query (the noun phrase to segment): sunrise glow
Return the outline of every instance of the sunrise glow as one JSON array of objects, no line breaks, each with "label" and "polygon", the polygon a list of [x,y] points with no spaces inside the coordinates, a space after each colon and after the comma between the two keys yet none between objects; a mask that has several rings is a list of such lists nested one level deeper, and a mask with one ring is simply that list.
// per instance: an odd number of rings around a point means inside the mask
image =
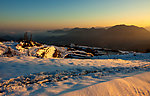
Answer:
[{"label": "sunrise glow", "polygon": [[60,0],[59,2],[55,0],[45,0],[43,3],[43,0],[2,0],[0,4],[0,28],[3,29],[24,29],[28,28],[33,29],[53,29],[62,28],[83,27],[96,27],[111,26],[117,24],[131,24],[144,27],[146,26],[150,26],[150,13],[149,9],[150,9],[149,3],[150,5],[150,0],[98,0]]}]

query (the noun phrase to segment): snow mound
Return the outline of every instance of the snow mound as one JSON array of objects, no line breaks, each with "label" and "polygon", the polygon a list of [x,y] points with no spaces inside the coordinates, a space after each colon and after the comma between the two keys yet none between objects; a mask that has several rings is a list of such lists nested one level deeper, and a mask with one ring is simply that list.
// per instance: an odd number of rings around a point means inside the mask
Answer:
[{"label": "snow mound", "polygon": [[83,88],[83,89],[71,92],[61,95],[62,96],[101,96],[99,95],[104,96],[150,96],[150,81],[149,83],[150,79],[150,72],[147,72],[133,76],[122,79],[117,79],[110,81],[102,83],[97,84],[86,88]]}]

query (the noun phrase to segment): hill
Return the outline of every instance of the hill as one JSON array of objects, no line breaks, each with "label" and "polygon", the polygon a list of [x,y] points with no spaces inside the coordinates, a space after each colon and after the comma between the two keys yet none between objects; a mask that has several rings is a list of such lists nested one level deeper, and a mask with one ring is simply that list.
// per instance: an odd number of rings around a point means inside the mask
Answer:
[{"label": "hill", "polygon": [[141,27],[139,27],[132,25],[131,26],[125,25],[115,25],[117,26],[113,26],[107,29],[105,28],[98,28],[100,29],[93,28],[87,29],[89,28],[75,28],[65,31],[61,31],[62,33],[64,32],[67,34],[60,36],[54,36],[46,38],[47,40],[51,40],[52,43],[59,44],[68,44],[73,43],[83,45],[93,46],[102,47],[110,48],[115,49],[132,50],[143,50],[148,49],[150,48],[150,44],[147,42],[150,42],[150,32],[147,30]]},{"label": "hill", "polygon": [[[138,51],[144,51],[148,49],[150,49],[150,32],[144,28],[132,25],[114,25],[116,26],[101,28],[93,28],[95,27],[89,28],[78,28],[78,27],[70,29],[64,28],[66,29],[53,30],[45,32],[45,31],[39,33],[39,32],[33,34],[33,40],[38,42],[43,43],[57,45],[69,45],[72,43],[80,45],[105,48],[114,49]],[[6,35],[0,36],[0,41],[9,40],[21,40],[19,39],[23,36],[22,34],[16,35],[18,34],[13,35],[9,34],[4,34]]]}]

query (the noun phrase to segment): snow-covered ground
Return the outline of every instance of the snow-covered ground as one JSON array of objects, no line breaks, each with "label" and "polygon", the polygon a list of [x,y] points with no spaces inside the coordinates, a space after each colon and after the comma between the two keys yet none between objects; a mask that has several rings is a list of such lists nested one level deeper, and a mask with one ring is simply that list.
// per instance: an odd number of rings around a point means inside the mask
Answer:
[{"label": "snow-covered ground", "polygon": [[[149,87],[150,83],[150,77],[149,79],[150,71],[150,53],[136,53],[136,56],[133,52],[125,55],[114,55],[100,56],[94,57],[90,59],[75,59],[53,58],[38,58],[34,56],[27,56],[25,55],[9,57],[0,57],[0,95],[6,95],[10,96],[15,95],[24,96],[28,95],[33,96],[61,96],[59,95],[66,96],[102,96],[100,95],[107,96],[116,96],[120,95],[125,96],[125,95],[138,96],[150,95]],[[2,47],[7,47],[6,45]],[[5,48],[1,49],[4,50]]]},{"label": "snow-covered ground", "polygon": [[[122,78],[149,71],[150,67],[150,63],[149,60],[150,54],[146,53],[144,54],[138,54],[139,60],[138,59],[138,58],[135,59],[136,56],[130,56],[132,55],[125,56],[124,60],[122,59],[69,59],[51,59],[45,58],[42,59],[30,56],[14,57],[0,57],[0,80],[1,78],[0,89],[1,87],[0,94],[3,95],[42,95],[48,95],[46,96],[53,95],[62,95],[64,94],[75,90],[79,90],[86,87],[96,84],[105,82],[118,78]],[[139,55],[142,55],[143,60],[141,60]],[[123,59],[123,56],[119,57]],[[128,57],[128,60],[125,59]]]}]

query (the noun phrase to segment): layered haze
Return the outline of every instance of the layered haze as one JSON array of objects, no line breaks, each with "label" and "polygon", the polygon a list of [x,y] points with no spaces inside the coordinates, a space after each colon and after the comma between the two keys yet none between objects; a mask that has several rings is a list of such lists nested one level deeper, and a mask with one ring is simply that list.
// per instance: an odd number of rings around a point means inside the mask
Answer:
[{"label": "layered haze", "polygon": [[[68,28],[56,30],[47,30],[41,31],[43,30],[38,31],[36,30],[30,31],[26,31],[30,34],[28,35],[32,34],[34,42],[35,41],[39,41],[37,42],[43,43],[55,45],[69,45],[72,43],[80,45],[92,46],[97,47],[107,48],[116,49],[127,50],[140,51],[144,51],[150,49],[150,43],[149,45],[150,39],[150,31],[149,31],[146,29],[145,28],[132,25],[125,25],[121,24],[123,25],[116,25],[111,27],[97,28],[91,27],[93,28],[77,28],[79,27],[73,28]],[[3,40],[18,40],[23,39],[23,33],[17,34],[9,33],[11,34],[6,34],[0,37]]]}]

